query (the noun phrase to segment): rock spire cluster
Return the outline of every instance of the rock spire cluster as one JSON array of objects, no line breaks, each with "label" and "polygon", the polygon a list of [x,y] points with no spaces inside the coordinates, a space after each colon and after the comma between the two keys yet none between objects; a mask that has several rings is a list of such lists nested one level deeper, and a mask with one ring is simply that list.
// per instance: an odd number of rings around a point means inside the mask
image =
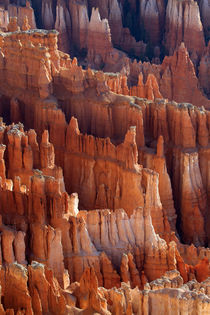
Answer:
[{"label": "rock spire cluster", "polygon": [[[92,0],[86,1],[42,0],[42,1],[3,3],[0,16],[0,246],[0,314],[22,315],[59,314],[145,314],[210,314],[210,124],[208,72],[209,46],[206,46],[208,33],[207,3],[191,1],[130,1]],[[129,57],[145,58],[141,62]],[[138,37],[134,30],[139,27]],[[163,47],[167,55],[163,58]]]}]

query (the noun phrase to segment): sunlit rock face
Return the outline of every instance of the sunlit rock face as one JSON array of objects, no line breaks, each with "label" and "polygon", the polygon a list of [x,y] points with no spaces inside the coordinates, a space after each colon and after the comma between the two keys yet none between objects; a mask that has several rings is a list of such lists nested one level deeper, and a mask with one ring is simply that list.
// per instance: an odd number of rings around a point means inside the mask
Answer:
[{"label": "sunlit rock face", "polygon": [[[205,46],[207,42],[206,2],[168,1],[167,3],[154,1],[52,1],[47,0],[38,2],[2,3],[0,43],[0,269],[0,314],[166,314],[210,314],[209,270],[210,222],[210,125],[208,73],[209,46]],[[36,25],[45,28],[36,30]],[[134,55],[142,60],[133,60]]]}]

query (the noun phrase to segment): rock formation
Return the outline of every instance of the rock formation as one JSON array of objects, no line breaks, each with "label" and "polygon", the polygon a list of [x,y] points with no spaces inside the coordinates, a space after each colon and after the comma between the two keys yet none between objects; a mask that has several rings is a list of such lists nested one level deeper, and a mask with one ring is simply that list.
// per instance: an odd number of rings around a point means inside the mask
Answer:
[{"label": "rock formation", "polygon": [[114,78],[110,77],[108,78],[107,83],[111,90],[116,93],[121,94],[127,95],[136,96],[140,98],[146,98],[150,100],[153,100],[157,98],[163,98],[159,90],[159,87],[156,78],[152,73],[148,75],[146,83],[144,85],[143,79],[143,75],[144,74],[140,73],[138,78],[138,82],[137,86],[133,86],[129,89],[127,85],[127,77],[125,76],[121,76],[118,78],[114,77]]},{"label": "rock formation", "polygon": [[208,46],[201,59],[199,67],[199,81],[206,95],[209,96],[210,92],[210,87],[209,89],[210,84],[209,79],[210,75],[209,77],[210,66],[209,68],[210,50],[210,44],[208,44]]},{"label": "rock formation", "polygon": [[[160,84],[160,90],[164,97],[175,100],[179,102],[187,102],[192,103],[198,106],[203,106],[209,110],[210,104],[208,99],[204,97],[204,96],[198,88],[198,80],[195,73],[195,69],[186,49],[184,43],[182,43],[177,51],[172,57],[165,57],[165,58],[161,66],[163,72],[162,77]],[[167,87],[163,85],[167,84]]]},{"label": "rock formation", "polygon": [[88,26],[88,36],[87,40],[88,54],[88,59],[89,63],[100,67],[100,66],[103,62],[105,65],[107,59],[111,53],[112,49],[113,49],[111,41],[111,35],[108,22],[107,20],[101,20],[98,10],[93,8],[89,25]]},{"label": "rock formation", "polygon": [[[166,314],[208,314],[210,302],[209,280],[210,240],[210,125],[208,73],[209,46],[205,48],[202,23],[207,34],[207,20],[202,8],[206,8],[206,3],[170,1],[166,4],[162,2],[110,1],[57,1],[45,0],[32,2],[38,25],[44,26],[46,30],[34,29],[33,11],[28,2],[7,3],[2,1],[2,15],[5,19],[2,23],[0,37],[0,265],[0,314]],[[145,54],[155,63],[141,62],[129,59],[128,52],[131,56]],[[161,64],[164,44],[172,56],[165,56]],[[173,21],[178,15],[180,23],[176,29]],[[165,11],[167,28],[165,34],[160,30],[164,27]],[[134,32],[137,25],[140,30],[139,36]],[[195,30],[193,41],[189,30]],[[119,73],[102,72],[109,69]],[[69,51],[78,58],[67,55]],[[6,25],[7,15],[10,19]]]},{"label": "rock formation", "polygon": [[[68,2],[62,1],[41,0],[32,2],[32,8],[27,0],[20,5],[14,3],[10,4],[6,3],[2,9],[2,17],[0,26],[4,30],[8,27],[9,17],[17,17],[17,25],[24,30],[28,29],[23,24],[26,15],[31,29],[35,28],[36,24],[49,30],[54,28],[59,32],[58,41],[58,48],[64,52],[77,56],[80,64],[85,68],[90,67],[110,72],[119,72],[128,78],[129,89],[137,86],[139,75],[143,72],[143,81],[146,82],[148,75],[155,74],[161,95],[165,98],[179,102],[188,102],[194,105],[209,108],[208,68],[209,55],[207,46],[209,37],[208,30],[208,1],[183,1],[171,0],[166,3],[162,1],[141,1],[137,4],[133,1],[112,1],[108,0],[104,1],[92,0],[80,1],[72,0]],[[128,57],[134,57],[151,62],[136,67],[134,79],[133,67]],[[180,90],[180,84],[185,84],[184,88]],[[180,50],[180,46],[185,48],[185,52]],[[36,18],[35,24],[34,11]]]},{"label": "rock formation", "polygon": [[8,11],[3,9],[4,8],[0,8],[0,26],[1,30],[6,31],[7,29],[7,27],[9,23],[9,18]]},{"label": "rock formation", "polygon": [[139,7],[140,12],[139,17],[140,23],[145,31],[145,39],[151,43],[154,47],[160,43],[162,38],[162,28],[164,24],[164,20],[165,6],[164,1],[146,1],[142,0]]},{"label": "rock formation", "polygon": [[71,22],[72,27],[71,32],[71,38],[75,48],[80,50],[84,48],[87,48],[87,42],[86,44],[87,38],[89,21],[88,14],[87,6],[86,5],[86,1],[81,1],[79,2],[75,0],[71,1],[69,1],[69,7]]},{"label": "rock formation", "polygon": [[49,1],[45,0],[47,1],[42,1],[42,6],[41,10],[42,16],[41,15],[43,28],[49,30],[54,28],[55,20],[54,22],[53,9],[53,2],[50,0]]},{"label": "rock formation", "polygon": [[[146,97],[152,100],[155,98],[162,98],[162,97],[179,102],[186,102],[191,103],[199,107],[203,106],[208,109],[210,108],[210,102],[207,97],[209,93],[208,75],[209,69],[208,63],[209,61],[209,47],[207,47],[200,63],[199,70],[199,79],[197,78],[194,64],[193,63],[183,42],[174,53],[173,56],[166,56],[161,65],[152,64],[145,62],[141,62],[137,63],[136,60],[128,65],[128,75],[117,74],[110,76],[108,84],[113,92],[128,95],[128,94],[140,97]],[[142,86],[146,82],[146,90]],[[202,92],[199,87],[201,84],[203,88]],[[130,88],[128,93],[128,84]]]},{"label": "rock formation", "polygon": [[20,27],[22,27],[24,23],[25,15],[28,19],[29,25],[30,25],[32,29],[34,29],[36,28],[36,24],[35,19],[34,12],[30,5],[30,1],[26,1],[26,6],[14,6],[13,4],[8,6],[8,11],[9,17],[17,17],[17,22]]},{"label": "rock formation", "polygon": [[[171,56],[173,53],[175,48],[176,48],[183,42],[192,56],[192,60],[196,59],[201,56],[205,45],[204,39],[203,28],[201,21],[198,3],[194,1],[179,1],[169,0],[167,5],[166,14],[166,46]],[[193,31],[193,36],[189,35]]]},{"label": "rock formation", "polygon": [[[70,17],[69,13],[67,9],[64,1],[61,1],[57,3],[56,10],[56,14],[55,29],[59,32],[58,41],[58,46],[61,51],[68,53],[70,50],[69,36],[70,28],[70,23],[71,25]],[[50,21],[49,21],[48,27],[48,29],[50,25]],[[51,25],[51,29],[53,28]]]}]

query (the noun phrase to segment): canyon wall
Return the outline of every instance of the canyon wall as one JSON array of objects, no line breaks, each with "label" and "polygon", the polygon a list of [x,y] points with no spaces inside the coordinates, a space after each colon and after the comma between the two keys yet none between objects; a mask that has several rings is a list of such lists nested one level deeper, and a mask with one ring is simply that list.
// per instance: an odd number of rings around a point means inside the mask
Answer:
[{"label": "canyon wall", "polygon": [[[11,120],[16,122],[19,117],[24,117],[25,126],[30,125],[37,130],[39,140],[46,126],[49,130],[50,138],[55,147],[56,163],[63,168],[65,183],[68,193],[79,192],[80,205],[83,209],[111,208],[123,207],[129,215],[135,207],[142,204],[142,193],[135,188],[139,185],[139,179],[142,175],[140,169],[136,166],[138,162],[159,173],[159,189],[161,201],[168,217],[168,221],[175,227],[175,208],[179,215],[179,227],[184,240],[184,233],[188,235],[185,241],[203,245],[209,242],[208,230],[209,188],[209,167],[207,162],[209,155],[209,111],[186,104],[171,103],[166,100],[148,100],[135,97],[118,95],[109,90],[110,80],[101,72],[86,71],[77,65],[76,58],[72,61],[68,56],[59,52],[56,47],[56,32],[39,32],[31,31],[10,35],[5,34],[2,41],[2,71],[8,73],[8,77],[4,78],[1,89],[2,97],[1,112],[9,114]],[[45,57],[45,63],[39,64],[39,59],[34,63],[29,65],[27,73],[19,73],[20,92],[26,83],[28,92],[12,101],[13,89],[17,85],[14,72],[15,66],[10,55],[14,50],[15,37],[24,43],[28,36],[31,40],[31,44],[24,47],[25,53],[24,62],[29,63],[27,56],[31,50]],[[147,86],[153,86],[148,94],[161,96],[157,89],[156,81],[152,76]],[[81,132],[104,138],[109,137],[113,143],[118,145],[116,150],[107,138],[99,142],[90,135],[81,135],[73,115],[77,120]],[[48,46],[48,52],[35,43],[37,37]],[[16,58],[21,58],[24,54],[23,48],[15,50]],[[194,221],[187,227],[189,220],[185,220],[190,212]],[[131,186],[131,195],[130,202],[123,192],[128,191]],[[194,222],[199,218],[200,223],[195,230]],[[124,175],[118,175],[123,168],[127,169]],[[34,80],[25,80],[25,76],[32,76]],[[10,111],[8,112],[7,102],[10,102]],[[167,193],[163,189],[167,181]],[[3,59],[13,63],[12,67]],[[136,132],[133,128],[127,132],[132,126],[136,126]],[[164,139],[164,147],[161,141],[160,136]],[[76,165],[69,169],[69,164]],[[85,187],[92,187],[91,192]],[[120,152],[126,150],[126,155]],[[183,171],[187,175],[182,177]],[[35,67],[40,70],[35,72]]]},{"label": "canyon wall", "polygon": [[[36,28],[36,24],[48,30],[55,28],[59,32],[58,41],[58,48],[64,52],[78,57],[79,64],[85,69],[89,67],[108,72],[119,72],[127,77],[131,95],[139,96],[135,88],[138,82],[139,75],[143,74],[144,85],[152,73],[156,78],[161,95],[171,101],[182,102],[188,102],[198,106],[210,107],[208,98],[209,94],[208,74],[209,64],[208,41],[209,37],[208,30],[208,8],[207,1],[184,1],[172,0],[165,2],[151,1],[135,3],[134,1],[99,1],[95,0],[81,1],[51,1],[32,1],[32,8],[27,0],[20,5],[14,3],[2,5],[0,28],[13,31],[18,30],[18,26],[23,30]],[[139,65],[132,64],[130,57],[147,62]],[[11,26],[8,19],[12,20],[17,17],[17,26]],[[27,16],[28,22],[23,21]]]},{"label": "canyon wall", "polygon": [[[56,1],[47,0],[28,3],[10,3],[2,1],[0,44],[0,269],[0,314],[156,314],[208,314],[210,302],[209,282],[210,236],[210,125],[208,74],[209,48],[206,44],[208,23],[205,13],[206,2],[169,1],[165,2],[150,1],[138,3],[134,1]],[[145,62],[128,59],[133,55],[144,58]],[[163,47],[170,56],[164,56],[162,63]],[[139,27],[139,35],[135,33],[135,27]],[[36,24],[45,28],[36,30]],[[161,31],[166,24],[166,33]]]},{"label": "canyon wall", "polygon": [[[152,298],[154,294],[159,294],[157,298],[163,298],[165,294],[169,300],[174,293],[184,292],[188,285],[190,290],[196,289],[199,295],[198,299],[204,299],[202,308],[208,311],[208,303],[205,296],[208,292],[208,280],[204,281],[209,274],[208,261],[210,255],[209,250],[204,251],[201,247],[191,258],[190,253],[194,248],[188,247],[183,248],[174,236],[165,216],[162,222],[160,218],[162,209],[159,197],[157,182],[157,173],[148,169],[143,169],[139,184],[144,192],[142,205],[135,208],[129,217],[123,209],[109,210],[78,210],[78,195],[74,193],[70,195],[65,191],[61,169],[57,168],[54,163],[54,146],[49,142],[47,130],[43,133],[41,143],[36,142],[36,134],[32,129],[25,133],[22,124],[14,124],[7,126],[1,121],[1,140],[0,171],[1,175],[0,204],[1,223],[0,227],[1,235],[1,282],[3,302],[2,309],[12,308],[16,313],[20,308],[30,314],[48,311],[57,314],[69,314],[76,306],[82,309],[95,309],[103,313],[104,306],[107,312],[115,314],[119,312],[123,314],[128,306],[125,302],[118,304],[115,296],[126,288],[131,296],[140,296],[146,291]],[[120,156],[126,153],[132,157],[133,153],[128,151],[128,145],[136,145],[128,139],[135,141],[134,131],[129,131],[126,136],[125,143],[119,146],[113,146],[112,151]],[[150,311],[151,304],[138,299],[131,302],[132,298],[129,303],[140,311],[145,307]],[[161,157],[163,148],[160,137],[158,144],[158,156]],[[75,119],[71,119],[71,129],[77,126],[77,133],[81,137]],[[134,161],[127,161],[125,168],[131,167]],[[76,151],[78,140],[72,142],[72,146]],[[168,240],[163,240],[156,232],[161,233],[161,228],[163,236]],[[185,262],[186,257],[190,260],[192,266]],[[113,291],[112,286],[117,286],[119,291]],[[119,175],[123,176],[123,170],[119,170]],[[188,314],[195,309],[194,304]],[[103,144],[103,139],[98,139],[98,147],[100,140]],[[39,169],[34,169],[35,162]],[[134,162],[137,164],[137,153]],[[133,199],[132,195],[128,192],[128,196]],[[68,164],[74,169],[74,164]],[[176,288],[182,291],[172,291]],[[137,312],[131,310],[131,315]],[[70,141],[73,136],[69,133]],[[105,287],[98,290],[98,286]],[[195,298],[195,292],[193,296],[188,299]],[[117,153],[120,147],[121,154]],[[18,294],[18,299],[13,298]],[[109,299],[114,300],[111,304]]]}]

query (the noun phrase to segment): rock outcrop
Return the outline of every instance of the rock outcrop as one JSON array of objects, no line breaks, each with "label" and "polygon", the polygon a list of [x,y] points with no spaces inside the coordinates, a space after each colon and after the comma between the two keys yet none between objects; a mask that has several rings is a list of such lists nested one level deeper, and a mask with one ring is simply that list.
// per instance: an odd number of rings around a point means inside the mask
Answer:
[{"label": "rock outcrop", "polygon": [[[66,7],[65,2],[66,1],[60,1],[57,3],[56,10],[56,19],[54,27],[59,33],[58,40],[58,45],[59,49],[66,53],[68,53],[70,52],[70,48],[69,33],[70,35],[71,22],[69,12]],[[48,24],[49,22],[49,27],[51,23],[51,15],[48,17],[50,18]],[[49,9],[48,8],[50,14],[50,7]],[[51,29],[53,28],[52,26]]]},{"label": "rock outcrop", "polygon": [[198,106],[203,106],[209,110],[210,104],[209,100],[201,93],[198,87],[198,80],[195,73],[195,69],[186,49],[184,43],[182,43],[179,48],[172,57],[165,57],[165,58],[161,66],[162,70],[162,78],[159,84],[161,93],[167,98],[171,100],[175,100],[178,102],[188,102],[194,104]]},{"label": "rock outcrop", "polygon": [[[166,43],[165,46],[171,56],[174,52],[174,50],[180,46],[183,41],[191,56],[193,61],[197,61],[197,57],[201,57],[205,44],[204,38],[203,27],[201,21],[199,7],[197,1],[185,1],[169,0],[167,5],[166,14],[166,32],[165,39]],[[193,31],[193,36],[191,35]]]},{"label": "rock outcrop", "polygon": [[[210,302],[209,281],[210,208],[210,116],[207,99],[199,91],[195,68],[183,43],[172,56],[165,57],[162,64],[157,64],[130,62],[124,53],[114,48],[112,40],[116,24],[125,8],[123,1],[101,1],[99,9],[91,9],[98,1],[82,1],[59,2],[44,1],[41,9],[46,12],[46,28],[55,23],[59,31],[30,29],[30,22],[26,14],[21,30],[16,16],[10,19],[7,32],[0,32],[0,116],[0,177],[0,314],[77,314],[81,313],[120,314],[151,314],[162,313],[208,314]],[[127,65],[124,72],[116,74],[82,68],[79,64],[83,57],[71,59],[69,55],[59,50],[58,46],[64,50],[70,48],[67,40],[72,39],[71,51],[87,50],[87,58],[92,66],[97,64],[98,68]],[[146,6],[141,12],[146,31],[153,46],[161,40],[160,28],[163,22],[163,5],[153,2],[152,9],[158,5],[158,14],[153,27],[148,23]],[[197,53],[198,63],[200,56],[199,79],[207,95],[208,88],[204,81],[207,76],[208,48],[202,56]],[[134,13],[140,9],[134,0],[129,2]],[[183,8],[199,7],[195,4],[182,2]],[[200,107],[189,104],[188,101],[199,103]],[[173,102],[174,98],[182,103]]]},{"label": "rock outcrop", "polygon": [[210,69],[209,65],[210,55],[210,44],[208,44],[208,46],[204,52],[204,53],[201,59],[199,66],[199,82],[201,85],[203,89],[203,90],[208,97],[210,94],[210,90],[209,85],[210,87],[209,76],[210,78],[209,73]]},{"label": "rock outcrop", "polygon": [[87,58],[90,65],[94,65],[100,69],[101,65],[106,63],[113,49],[111,41],[111,35],[109,25],[107,20],[105,19],[101,20],[100,15],[98,9],[93,8],[90,20],[88,27],[88,33],[87,44],[88,54]]},{"label": "rock outcrop", "polygon": [[[209,65],[208,67],[209,46],[203,52],[203,56],[201,59],[199,67],[199,77],[196,76],[196,68],[189,56],[189,54],[183,42],[182,42],[178,49],[174,52],[173,56],[166,56],[161,65],[152,64],[145,62],[138,62],[134,61],[127,66],[129,70],[123,80],[119,79],[121,81],[113,84],[122,87],[115,90],[112,86],[110,86],[113,91],[118,93],[127,94],[127,92],[123,93],[120,90],[126,86],[126,80],[132,91],[133,89],[133,95],[139,96],[138,84],[143,85],[139,81],[139,75],[141,79],[141,72],[143,75],[143,82],[146,82],[152,75],[155,77],[156,81],[153,87],[157,91],[159,90],[163,98],[178,102],[185,102],[190,103],[199,107],[203,106],[208,110],[210,107],[210,100],[207,98],[209,93],[208,77]],[[119,74],[114,76],[118,79]],[[144,95],[142,90],[141,95]],[[161,96],[155,96],[159,98]]]},{"label": "rock outcrop", "polygon": [[164,25],[165,4],[164,1],[159,1],[153,0],[155,1],[141,1],[139,7],[139,21],[140,27],[142,27],[145,31],[145,40],[151,44],[154,47],[160,43],[162,39],[162,33],[163,35],[162,29]]},{"label": "rock outcrop", "polygon": [[[179,213],[180,221],[182,216],[182,195],[186,196],[185,192],[186,188],[191,195],[195,197],[201,220],[205,221],[207,226],[210,219],[205,219],[208,214],[209,201],[208,172],[208,161],[209,127],[209,116],[208,111],[197,109],[189,105],[179,105],[165,101],[161,101],[155,98],[160,96],[154,77],[150,76],[150,83],[154,82],[150,92],[153,102],[133,97],[117,95],[109,91],[109,79],[101,72],[84,71],[77,64],[76,59],[72,61],[58,51],[56,47],[56,33],[50,32],[37,32],[31,31],[27,33],[21,33],[13,35],[4,35],[2,44],[3,60],[7,60],[13,48],[11,38],[17,36],[24,43],[25,38],[30,37],[32,44],[23,48],[27,52],[31,50],[44,56],[45,64],[40,64],[38,58],[36,64],[40,72],[38,76],[36,70],[31,68],[34,77],[33,84],[30,80],[24,81],[28,92],[24,94],[24,98],[11,101],[11,119],[19,119],[21,115],[21,101],[25,104],[22,108],[25,118],[26,125],[33,121],[33,125],[40,136],[46,125],[49,126],[50,138],[55,147],[56,163],[63,168],[66,187],[69,193],[79,192],[80,206],[84,209],[93,209],[98,207],[115,209],[122,206],[129,214],[138,206],[142,206],[143,193],[138,189],[142,172],[135,166],[137,162],[158,172],[160,177],[160,184],[159,189],[161,201],[166,212],[161,214],[164,222],[166,216],[174,230],[175,224],[174,220],[175,216],[173,202],[173,197],[176,209]],[[183,172],[182,151],[192,156],[199,148],[198,163],[194,164],[196,179],[191,178],[192,185],[182,189],[181,176]],[[2,82],[1,93],[9,97],[13,96],[11,92],[17,82],[9,74]],[[162,134],[165,144],[166,160],[159,161],[163,151],[158,149],[159,160],[154,157],[156,142]],[[68,125],[66,121],[73,116],[77,118],[83,134],[88,133],[101,137],[108,137],[116,144],[122,143],[116,147],[107,139],[98,139],[80,134],[76,121],[72,118]],[[206,241],[207,232],[202,233],[202,225],[199,233],[193,233],[188,242],[194,241],[198,237],[198,243],[204,245]],[[35,38],[34,34],[47,43],[49,53],[45,52],[35,45]],[[22,163],[26,163],[26,169],[30,170],[31,166],[26,156],[22,162],[21,158],[16,159],[21,170],[15,175],[22,173]],[[9,68],[9,63],[2,62],[2,71],[12,71],[16,67]],[[31,149],[27,147],[27,140],[24,139],[26,155],[30,156]],[[2,114],[6,111],[6,104],[2,97]],[[136,126],[136,145],[134,139],[134,128],[127,132],[131,126]],[[193,218],[197,216],[193,200],[192,208]],[[60,178],[58,173],[47,172],[46,175],[54,176]],[[158,187],[158,180],[154,177],[154,187]],[[19,81],[23,80],[25,74],[19,74]],[[166,228],[160,228],[157,232],[162,234]],[[34,98],[29,93],[33,88]],[[35,149],[37,140],[32,140]],[[181,46],[179,55],[185,50]],[[61,145],[66,149],[64,153],[61,149]],[[167,182],[167,191],[163,188]],[[37,104],[37,97],[42,99]],[[69,164],[76,165],[69,169]],[[128,191],[132,198],[127,198]],[[51,97],[53,92],[57,99]],[[204,237],[197,236],[201,232]],[[34,103],[34,108],[28,107]],[[58,109],[58,103],[63,104]],[[121,126],[117,124],[120,118]],[[86,190],[91,186],[91,191]],[[20,55],[22,50],[16,53]],[[26,56],[24,62],[28,62]]]},{"label": "rock outcrop", "polygon": [[23,26],[25,17],[27,17],[29,24],[30,25],[32,29],[36,29],[36,24],[35,20],[34,11],[32,7],[31,6],[29,1],[26,1],[26,6],[16,6],[13,4],[8,6],[8,13],[9,17],[17,17],[17,22],[20,28],[21,27]]},{"label": "rock outcrop", "polygon": [[209,311],[209,279],[200,283],[194,279],[183,285],[183,280],[179,273],[175,270],[168,272],[161,278],[146,284],[142,292],[137,288],[132,289],[129,284],[123,283],[119,289],[106,289],[99,287],[96,275],[94,269],[87,267],[84,272],[79,283],[73,284],[65,290],[61,289],[50,271],[41,264],[32,261],[32,264],[25,268],[18,264],[12,264],[5,270],[0,271],[5,275],[5,282],[1,280],[1,285],[4,298],[3,306],[1,303],[1,313],[6,314],[11,311],[20,312],[25,312],[29,314],[45,312],[50,312],[54,314],[70,314],[73,312],[78,315],[81,311],[92,312],[100,312],[100,314],[129,314],[136,314],[141,311],[147,314],[154,312],[162,312],[166,310],[170,311],[175,314],[174,309],[185,312],[187,314],[192,314],[196,308],[196,314],[207,314]]}]

